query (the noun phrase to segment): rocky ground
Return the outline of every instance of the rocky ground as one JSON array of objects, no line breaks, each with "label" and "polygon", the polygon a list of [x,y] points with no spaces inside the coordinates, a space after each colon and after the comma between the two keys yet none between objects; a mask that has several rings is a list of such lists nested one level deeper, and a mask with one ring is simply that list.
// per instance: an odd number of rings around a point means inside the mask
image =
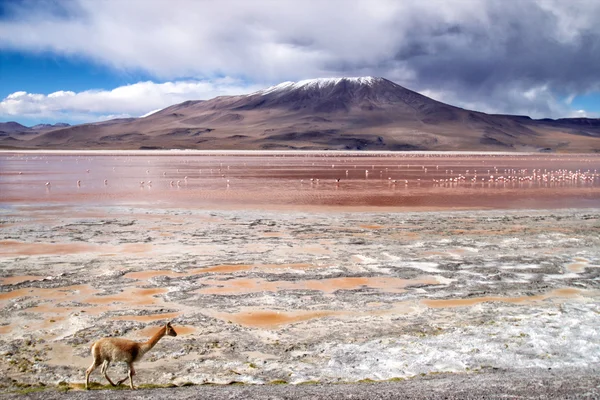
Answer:
[{"label": "rocky ground", "polygon": [[[418,377],[412,379],[373,383],[367,382],[331,385],[323,384],[285,385],[210,385],[146,389],[125,392],[128,399],[171,399],[174,395],[179,399],[209,398],[214,400],[237,399],[255,399],[282,400],[286,399],[333,400],[362,400],[421,399],[502,399],[510,398],[527,399],[591,399],[600,397],[600,378],[596,368],[570,369],[548,370],[532,369],[513,371],[492,370],[476,374],[442,374]],[[123,391],[97,391],[29,390],[23,390],[23,398],[48,400],[53,399],[100,399],[123,398]]]},{"label": "rocky ground", "polygon": [[[147,206],[128,207],[106,204],[102,206],[2,208],[0,254],[1,287],[0,298],[0,383],[7,394],[32,386],[79,388],[90,361],[89,345],[102,336],[122,336],[144,341],[166,320],[171,320],[180,336],[163,338],[137,366],[136,385],[177,385],[213,383],[327,383],[393,380],[452,373],[462,377],[498,369],[502,371],[573,369],[591,371],[600,361],[599,345],[600,209],[391,213],[293,212],[175,209],[160,209]],[[124,366],[111,366],[110,376],[124,377]],[[104,384],[99,371],[91,379]]]}]

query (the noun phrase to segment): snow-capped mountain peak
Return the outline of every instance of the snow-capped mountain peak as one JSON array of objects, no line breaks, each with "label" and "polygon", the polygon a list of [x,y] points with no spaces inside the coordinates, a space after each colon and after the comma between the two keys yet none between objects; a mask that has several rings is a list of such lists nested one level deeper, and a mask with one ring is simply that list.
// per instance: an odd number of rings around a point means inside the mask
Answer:
[{"label": "snow-capped mountain peak", "polygon": [[302,80],[297,82],[287,81],[256,92],[251,94],[252,95],[260,94],[264,95],[276,92],[303,89],[315,89],[333,86],[343,82],[353,83],[363,85],[371,85],[378,81],[382,80],[384,78],[378,78],[370,76],[365,77],[347,77],[325,78],[321,78]]},{"label": "snow-capped mountain peak", "polygon": [[270,108],[287,109],[291,111],[308,110],[315,113],[346,112],[354,108],[365,110],[380,110],[393,104],[403,104],[403,107],[414,108],[415,104],[436,103],[434,101],[383,78],[367,76],[365,77],[342,77],[307,79],[296,82],[289,81],[237,98],[234,109],[238,111]]}]

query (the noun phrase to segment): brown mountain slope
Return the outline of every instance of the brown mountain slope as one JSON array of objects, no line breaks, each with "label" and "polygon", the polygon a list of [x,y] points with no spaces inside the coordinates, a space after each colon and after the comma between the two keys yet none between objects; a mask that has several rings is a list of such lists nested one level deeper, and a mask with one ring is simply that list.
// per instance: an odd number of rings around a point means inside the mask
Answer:
[{"label": "brown mountain slope", "polygon": [[[551,150],[578,152],[600,151],[600,122],[588,119],[568,120],[532,120],[528,117],[504,115],[492,115],[462,109],[433,100],[382,78],[365,77],[361,78],[333,78],[284,83],[249,95],[224,96],[205,101],[189,101],[169,107],[144,118],[108,121],[53,130],[26,141],[19,141],[18,147],[88,149],[190,148],[197,149],[341,149],[394,150],[484,150],[488,151]],[[6,146],[17,146],[16,143],[0,143]]]}]

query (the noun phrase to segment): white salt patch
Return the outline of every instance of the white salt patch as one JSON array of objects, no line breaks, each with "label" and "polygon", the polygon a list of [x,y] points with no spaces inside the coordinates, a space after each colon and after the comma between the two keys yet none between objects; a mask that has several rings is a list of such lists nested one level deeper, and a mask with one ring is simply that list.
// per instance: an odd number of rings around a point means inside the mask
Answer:
[{"label": "white salt patch", "polygon": [[473,266],[468,266],[466,267],[462,267],[465,268],[456,272],[457,273],[464,274],[474,276],[481,276],[483,275],[475,272],[470,271],[466,270],[469,268],[473,268]]},{"label": "white salt patch", "polygon": [[513,274],[519,279],[503,279],[502,282],[505,283],[528,283],[533,279],[534,279],[536,275],[534,274],[518,273]]},{"label": "white salt patch", "polygon": [[[584,367],[600,362],[600,333],[597,329],[600,319],[596,304],[564,304],[562,313],[549,312],[548,308],[540,311],[533,309],[531,315],[520,315],[504,319],[494,320],[494,324],[453,328],[449,331],[442,331],[438,334],[421,337],[406,335],[354,344],[321,344],[322,356],[331,358],[323,373],[323,378],[355,381],[368,378],[381,380],[397,377],[406,377],[437,372],[463,372],[467,369],[475,370],[485,367],[492,367],[509,369],[534,368]],[[496,307],[491,305],[479,305],[483,308]]]},{"label": "white salt patch", "polygon": [[402,257],[395,256],[385,252],[382,255],[395,262],[393,266],[396,268],[412,268],[419,269],[426,272],[436,273],[441,272],[438,267],[438,263],[428,262],[418,262],[402,261]]},{"label": "white salt patch", "polygon": [[425,272],[436,273],[437,273],[441,272],[438,267],[438,263],[422,262],[407,262],[405,263],[400,264],[402,265],[397,265],[397,267],[404,268],[410,268],[419,269]]},{"label": "white salt patch", "polygon": [[94,325],[92,318],[85,316],[71,316],[62,323],[58,329],[62,334],[55,338],[53,340],[58,342],[68,337],[73,335],[78,332],[88,328],[89,327]]},{"label": "white salt patch", "polygon": [[[488,281],[470,281],[466,282],[467,286],[474,286],[485,285],[489,287],[496,286],[497,284],[497,282],[493,281],[492,282]],[[506,282],[508,281],[504,281],[502,282]]]},{"label": "white salt patch", "polygon": [[553,274],[545,275],[543,280],[547,281],[557,279],[559,280],[564,279],[570,279],[579,278],[579,274],[577,273],[567,273],[563,274]]},{"label": "white salt patch", "polygon": [[439,283],[443,285],[447,285],[457,280],[455,279],[446,278],[442,276],[436,275],[435,278]]},{"label": "white salt patch", "polygon": [[524,264],[522,265],[503,266],[499,267],[502,269],[538,269],[539,267],[539,265],[535,264]]},{"label": "white salt patch", "polygon": [[363,255],[358,255],[356,254],[352,256],[356,258],[362,263],[365,264],[373,264],[378,262],[378,260],[373,258],[368,257]]},{"label": "white salt patch", "polygon": [[408,244],[403,247],[407,248],[421,248],[425,246],[425,243],[423,242],[413,242],[415,243]]}]

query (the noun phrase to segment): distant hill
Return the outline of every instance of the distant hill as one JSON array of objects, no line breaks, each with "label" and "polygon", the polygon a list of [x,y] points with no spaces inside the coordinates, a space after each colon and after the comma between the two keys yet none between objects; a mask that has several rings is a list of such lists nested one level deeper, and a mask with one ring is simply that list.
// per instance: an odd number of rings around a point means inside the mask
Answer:
[{"label": "distant hill", "polygon": [[282,149],[447,150],[600,152],[600,120],[583,118],[550,120],[533,120],[527,116],[493,115],[464,109],[436,101],[383,78],[361,77],[313,79],[297,82],[286,82],[248,95],[224,96],[204,101],[189,101],[171,106],[143,118],[124,119],[52,129],[18,142],[0,141],[0,146],[55,149]]},{"label": "distant hill", "polygon": [[0,137],[12,137],[26,135],[34,135],[38,134],[43,131],[54,129],[69,127],[70,125],[67,123],[45,124],[40,124],[30,127],[25,126],[13,121],[7,122],[0,122]]},{"label": "distant hill", "polygon": [[54,124],[38,124],[31,127],[32,130],[43,130],[68,127],[71,125],[67,123],[56,123]]},{"label": "distant hill", "polygon": [[26,132],[31,131],[31,128],[29,128],[18,123],[13,121],[9,121],[11,122],[0,122],[0,133],[8,134],[15,133]]}]

